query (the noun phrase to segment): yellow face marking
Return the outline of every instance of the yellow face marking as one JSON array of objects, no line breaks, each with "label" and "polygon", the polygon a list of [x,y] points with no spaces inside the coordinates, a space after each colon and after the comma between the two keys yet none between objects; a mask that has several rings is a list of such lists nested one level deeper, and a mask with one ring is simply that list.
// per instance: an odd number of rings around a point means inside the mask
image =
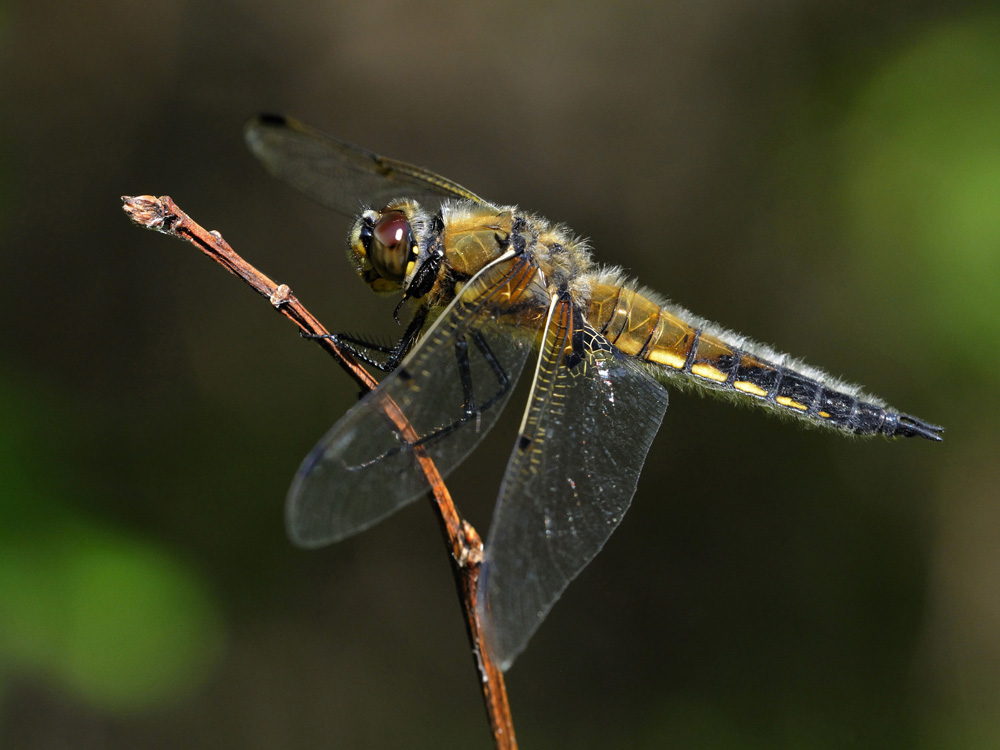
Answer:
[{"label": "yellow face marking", "polygon": [[809,407],[799,402],[795,401],[791,398],[786,396],[781,396],[776,398],[776,402],[781,405],[801,411],[806,411]]},{"label": "yellow face marking", "polygon": [[682,369],[686,361],[686,357],[677,354],[673,352],[658,349],[652,351],[649,355],[649,361],[678,369]]},{"label": "yellow face marking", "polygon": [[387,281],[381,278],[377,278],[369,282],[370,285],[373,290],[378,293],[385,293],[397,291],[399,289],[399,285],[395,283]]},{"label": "yellow face marking", "polygon": [[404,277],[409,277],[415,265],[415,261],[411,259],[408,263],[406,268]]},{"label": "yellow face marking", "polygon": [[743,392],[760,397],[765,397],[768,393],[763,389],[754,383],[747,381],[736,381],[732,384],[734,388]]},{"label": "yellow face marking", "polygon": [[691,369],[692,374],[711,380],[718,382],[723,382],[727,379],[727,375],[713,366],[702,363],[693,365]]}]

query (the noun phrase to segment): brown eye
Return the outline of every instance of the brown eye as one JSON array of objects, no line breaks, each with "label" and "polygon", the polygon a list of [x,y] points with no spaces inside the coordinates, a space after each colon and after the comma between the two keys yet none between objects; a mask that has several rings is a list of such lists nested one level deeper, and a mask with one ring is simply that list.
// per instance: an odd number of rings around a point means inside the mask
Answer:
[{"label": "brown eye", "polygon": [[381,216],[372,228],[372,240],[369,257],[373,267],[380,277],[389,281],[402,281],[409,261],[413,240],[410,224],[405,214],[401,211],[389,211]]},{"label": "brown eye", "polygon": [[409,223],[404,213],[400,211],[391,211],[382,216],[375,225],[373,232],[376,240],[388,249],[394,249],[409,237]]}]

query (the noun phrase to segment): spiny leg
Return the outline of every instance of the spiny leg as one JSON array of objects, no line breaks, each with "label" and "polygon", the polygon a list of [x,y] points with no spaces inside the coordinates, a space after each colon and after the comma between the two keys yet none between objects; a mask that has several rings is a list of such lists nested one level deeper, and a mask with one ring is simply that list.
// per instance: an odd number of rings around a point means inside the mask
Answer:
[{"label": "spiny leg", "polygon": [[482,334],[475,332],[470,337],[488,365],[497,381],[498,390],[478,407],[476,403],[471,365],[467,341],[463,338],[456,341],[456,356],[463,393],[463,412],[460,418],[419,438],[413,445],[423,445],[445,436],[464,424],[476,418],[483,412],[491,408],[506,395],[512,384],[510,377],[493,353]]},{"label": "spiny leg", "polygon": [[[510,389],[513,381],[491,349],[485,338],[479,332],[469,335],[496,379],[498,388],[491,397],[477,407],[468,343],[464,338],[457,338],[455,346],[455,353],[459,376],[462,387],[462,414],[458,419],[421,436],[416,441],[404,442],[372,459],[356,466],[349,467],[353,470],[363,469],[399,453],[403,449],[426,445],[444,438],[465,424],[471,421],[503,399]],[[413,377],[404,369],[399,373],[405,380]]]},{"label": "spiny leg", "polygon": [[[330,340],[344,349],[358,360],[383,372],[393,372],[412,348],[426,321],[427,313],[422,307],[408,325],[406,330],[397,342],[391,347],[356,336],[344,333],[319,335],[303,334],[303,338],[312,339],[321,338]],[[380,360],[372,356],[372,352],[386,356]]]}]

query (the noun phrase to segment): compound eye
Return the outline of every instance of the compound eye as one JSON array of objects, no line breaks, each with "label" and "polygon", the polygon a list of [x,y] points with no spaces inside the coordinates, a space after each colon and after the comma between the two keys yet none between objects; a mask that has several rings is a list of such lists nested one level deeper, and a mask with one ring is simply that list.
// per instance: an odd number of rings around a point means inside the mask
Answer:
[{"label": "compound eye", "polygon": [[373,233],[378,242],[388,249],[394,249],[408,238],[410,231],[409,221],[403,211],[390,211],[380,217],[373,229]]},{"label": "compound eye", "polygon": [[385,280],[398,282],[403,280],[410,257],[413,245],[412,231],[407,216],[401,211],[396,210],[387,212],[380,217],[372,229],[372,240],[369,258],[375,271]]}]

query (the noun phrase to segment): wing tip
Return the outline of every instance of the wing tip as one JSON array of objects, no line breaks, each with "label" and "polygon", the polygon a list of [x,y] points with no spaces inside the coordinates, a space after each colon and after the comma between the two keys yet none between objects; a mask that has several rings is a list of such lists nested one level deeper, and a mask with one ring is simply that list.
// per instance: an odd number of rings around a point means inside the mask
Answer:
[{"label": "wing tip", "polygon": [[269,126],[287,126],[291,121],[286,116],[276,113],[264,112],[257,114],[250,118],[249,122]]},{"label": "wing tip", "polygon": [[244,125],[244,137],[249,147],[253,150],[256,144],[261,141],[265,131],[270,130],[285,130],[289,129],[302,130],[302,126],[295,119],[276,113],[263,112],[251,116]]}]

